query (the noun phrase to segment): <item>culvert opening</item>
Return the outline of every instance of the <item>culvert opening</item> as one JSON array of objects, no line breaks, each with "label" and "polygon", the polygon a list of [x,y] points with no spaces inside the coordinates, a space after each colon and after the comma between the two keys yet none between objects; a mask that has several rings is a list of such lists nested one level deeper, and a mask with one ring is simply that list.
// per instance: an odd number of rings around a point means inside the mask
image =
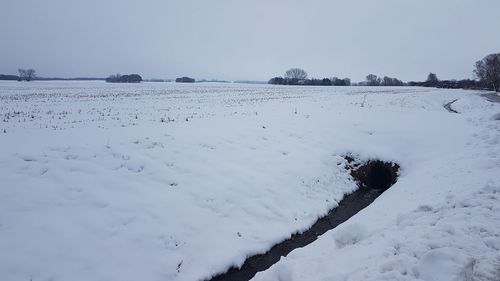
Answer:
[{"label": "culvert opening", "polygon": [[358,189],[352,193],[344,196],[336,208],[330,210],[325,216],[320,218],[307,230],[301,233],[292,234],[290,238],[272,246],[272,248],[263,254],[259,254],[248,257],[240,268],[234,266],[224,272],[205,280],[214,281],[246,281],[251,279],[259,272],[266,270],[279,261],[281,257],[286,256],[295,249],[303,247],[315,241],[319,236],[341,224],[360,211],[369,205],[380,195],[397,181],[399,165],[395,163],[376,160],[370,160],[364,163],[355,159],[352,155],[348,155],[344,157],[347,163],[346,168],[350,174],[357,183]]},{"label": "culvert opening", "polygon": [[346,156],[345,158],[349,163],[347,167],[350,172],[351,176],[355,179],[361,189],[362,188],[375,189],[385,191],[395,183],[396,183],[399,169],[400,168],[398,164],[391,162],[386,162],[379,160],[370,160],[363,164],[356,162],[351,156]]}]

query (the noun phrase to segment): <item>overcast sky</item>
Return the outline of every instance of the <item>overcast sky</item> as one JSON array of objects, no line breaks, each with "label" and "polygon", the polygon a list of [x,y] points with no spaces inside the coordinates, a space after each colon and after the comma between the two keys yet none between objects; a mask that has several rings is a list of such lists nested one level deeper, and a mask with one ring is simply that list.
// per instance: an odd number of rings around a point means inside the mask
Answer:
[{"label": "overcast sky", "polygon": [[290,67],[302,67],[313,77],[350,77],[355,81],[361,81],[369,73],[392,76],[405,80],[423,80],[430,71],[435,72],[440,79],[472,77],[473,63],[488,54],[500,52],[500,0],[357,0],[331,1],[257,0],[181,0],[176,1],[158,0],[0,0],[0,73],[15,74],[18,68],[35,68],[39,76],[78,77],[86,76],[105,77],[112,73],[139,73],[145,78],[173,78],[184,75],[200,78],[266,80],[273,76],[282,75]]}]

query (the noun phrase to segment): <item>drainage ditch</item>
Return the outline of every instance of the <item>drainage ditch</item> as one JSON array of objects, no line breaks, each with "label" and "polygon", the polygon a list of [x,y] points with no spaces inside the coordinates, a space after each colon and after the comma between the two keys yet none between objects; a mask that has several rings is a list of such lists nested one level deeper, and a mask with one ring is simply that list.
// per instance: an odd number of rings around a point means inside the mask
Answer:
[{"label": "drainage ditch", "polygon": [[218,274],[207,281],[243,281],[250,280],[259,272],[266,270],[279,261],[282,256],[286,256],[295,249],[303,247],[315,241],[319,236],[341,224],[360,211],[372,203],[375,199],[396,182],[399,169],[399,165],[391,162],[386,162],[378,160],[371,160],[364,163],[357,161],[351,156],[344,156],[347,163],[346,168],[358,184],[358,189],[354,192],[346,196],[342,199],[337,207],[331,210],[323,217],[319,219],[307,230],[301,233],[293,234],[290,238],[279,243],[273,246],[270,250],[263,254],[258,254],[247,258],[241,268],[232,267],[224,273]]},{"label": "drainage ditch", "polygon": [[456,99],[452,101],[445,104],[444,107],[448,112],[452,113],[456,113],[458,114],[459,112],[452,108],[451,105],[457,101],[459,99]]}]

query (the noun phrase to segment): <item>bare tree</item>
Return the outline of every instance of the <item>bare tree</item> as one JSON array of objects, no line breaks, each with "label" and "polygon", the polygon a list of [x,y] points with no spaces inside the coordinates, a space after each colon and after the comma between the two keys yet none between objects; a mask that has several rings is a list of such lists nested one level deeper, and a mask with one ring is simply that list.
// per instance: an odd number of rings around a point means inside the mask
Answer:
[{"label": "bare tree", "polygon": [[439,80],[436,74],[431,72],[432,73],[429,73],[427,77],[426,84],[429,86],[434,86],[438,84]]},{"label": "bare tree", "polygon": [[22,80],[29,81],[33,80],[36,76],[36,71],[33,69],[26,69],[28,70],[22,69],[18,69],[19,75],[19,80],[22,81]]},{"label": "bare tree", "polygon": [[36,77],[36,73],[34,69],[27,69],[26,72],[26,81],[30,81],[34,79]]},{"label": "bare tree", "polygon": [[288,70],[287,70],[285,74],[285,78],[292,79],[303,80],[307,78],[307,73],[305,70],[298,68],[292,68]]},{"label": "bare tree", "polygon": [[24,69],[18,69],[19,77],[19,81],[25,80],[26,74],[26,70]]},{"label": "bare tree", "polygon": [[482,82],[491,87],[494,91],[499,92],[500,90],[500,53],[495,54],[491,54],[485,57],[481,60],[475,63],[475,68],[474,73],[480,80]]}]

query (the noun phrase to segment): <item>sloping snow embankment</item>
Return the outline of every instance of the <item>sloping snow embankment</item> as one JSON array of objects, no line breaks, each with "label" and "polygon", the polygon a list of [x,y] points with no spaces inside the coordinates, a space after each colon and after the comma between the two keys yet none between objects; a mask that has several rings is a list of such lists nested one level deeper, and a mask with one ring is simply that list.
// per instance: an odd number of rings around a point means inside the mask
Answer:
[{"label": "sloping snow embankment", "polygon": [[[295,251],[265,272],[257,274],[254,281],[277,280],[330,280],[426,280],[430,281],[459,280],[500,280],[500,121],[495,117],[500,110],[498,104],[493,105],[475,96],[460,97],[453,105],[463,118],[477,129],[471,135],[465,145],[451,154],[443,154],[405,170],[397,183],[371,205],[344,224],[326,234],[308,247]],[[435,135],[428,138],[440,137]]]},{"label": "sloping snow embankment", "polygon": [[[470,92],[414,88],[316,87],[311,88],[237,85],[173,85],[167,84],[114,85],[92,82],[79,83],[69,82],[1,83],[0,94],[2,119],[0,137],[0,280],[198,280],[223,271],[232,265],[241,265],[246,256],[265,251],[275,243],[289,237],[293,232],[305,229],[355,187],[342,166],[341,155],[352,151],[364,159],[377,158],[401,163],[402,172],[399,182],[371,206],[353,219],[356,237],[345,236],[338,241],[361,241],[338,249],[328,232],[318,243],[330,244],[332,256],[349,249],[365,250],[358,244],[393,231],[385,231],[403,216],[420,209],[439,210],[448,198],[452,203],[498,181],[498,151],[493,150],[498,139],[498,127],[488,116],[493,108]],[[449,114],[441,105],[456,98],[455,108],[464,114]],[[313,245],[292,255],[280,268],[293,261],[300,252],[317,247]],[[476,261],[474,268],[488,268],[489,264]],[[458,254],[449,252],[429,256],[428,261],[444,255]],[[301,266],[294,266],[291,278],[300,273]],[[357,255],[345,253],[345,262]],[[334,263],[326,263],[325,267],[335,270]],[[464,255],[459,261],[468,261]],[[316,273],[319,278],[324,270]]]}]

